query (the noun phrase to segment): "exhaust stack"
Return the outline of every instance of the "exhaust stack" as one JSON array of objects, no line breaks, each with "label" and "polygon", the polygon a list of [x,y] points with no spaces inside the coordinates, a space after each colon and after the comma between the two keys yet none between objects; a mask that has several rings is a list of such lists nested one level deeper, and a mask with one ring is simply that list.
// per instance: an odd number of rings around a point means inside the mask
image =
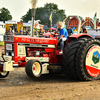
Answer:
[{"label": "exhaust stack", "polygon": [[35,16],[36,8],[32,8],[32,24],[31,33],[31,37],[33,37],[34,26]]},{"label": "exhaust stack", "polygon": [[33,37],[34,25],[35,16],[36,6],[38,0],[31,0],[32,10],[32,23],[31,34],[32,38]]}]

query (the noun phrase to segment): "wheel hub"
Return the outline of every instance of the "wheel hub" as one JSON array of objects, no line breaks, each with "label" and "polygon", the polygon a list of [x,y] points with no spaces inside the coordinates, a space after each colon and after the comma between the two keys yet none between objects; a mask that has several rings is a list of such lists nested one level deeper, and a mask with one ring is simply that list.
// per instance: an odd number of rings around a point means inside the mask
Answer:
[{"label": "wheel hub", "polygon": [[33,71],[33,74],[36,76],[40,74],[41,70],[41,68],[40,63],[36,62],[33,64],[33,69],[32,67]]},{"label": "wheel hub", "polygon": [[34,65],[33,70],[36,70],[36,67]]}]

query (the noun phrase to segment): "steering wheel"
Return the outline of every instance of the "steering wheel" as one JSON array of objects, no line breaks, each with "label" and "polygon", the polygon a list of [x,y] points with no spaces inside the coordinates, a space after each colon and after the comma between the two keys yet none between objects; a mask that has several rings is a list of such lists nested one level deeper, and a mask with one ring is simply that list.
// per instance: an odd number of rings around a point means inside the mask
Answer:
[{"label": "steering wheel", "polygon": [[55,32],[51,32],[51,34],[54,36],[52,37],[59,36],[59,33]]}]

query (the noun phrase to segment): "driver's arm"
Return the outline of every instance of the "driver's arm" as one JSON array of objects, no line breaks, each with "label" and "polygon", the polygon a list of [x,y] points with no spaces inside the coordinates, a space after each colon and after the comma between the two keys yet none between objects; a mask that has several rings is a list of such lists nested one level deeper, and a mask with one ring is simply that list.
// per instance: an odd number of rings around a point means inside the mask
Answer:
[{"label": "driver's arm", "polygon": [[59,30],[57,28],[54,32],[55,35]]},{"label": "driver's arm", "polygon": [[56,29],[56,32],[58,32],[58,29]]},{"label": "driver's arm", "polygon": [[59,31],[57,28],[54,32],[55,33]]}]

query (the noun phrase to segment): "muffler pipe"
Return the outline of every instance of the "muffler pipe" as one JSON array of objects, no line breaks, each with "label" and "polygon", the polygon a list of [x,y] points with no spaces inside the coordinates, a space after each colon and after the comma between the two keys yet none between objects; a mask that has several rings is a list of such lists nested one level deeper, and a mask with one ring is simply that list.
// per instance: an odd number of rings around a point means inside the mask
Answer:
[{"label": "muffler pipe", "polygon": [[34,8],[32,8],[32,20],[31,33],[31,37],[33,37],[34,27],[35,15],[36,9]]}]

